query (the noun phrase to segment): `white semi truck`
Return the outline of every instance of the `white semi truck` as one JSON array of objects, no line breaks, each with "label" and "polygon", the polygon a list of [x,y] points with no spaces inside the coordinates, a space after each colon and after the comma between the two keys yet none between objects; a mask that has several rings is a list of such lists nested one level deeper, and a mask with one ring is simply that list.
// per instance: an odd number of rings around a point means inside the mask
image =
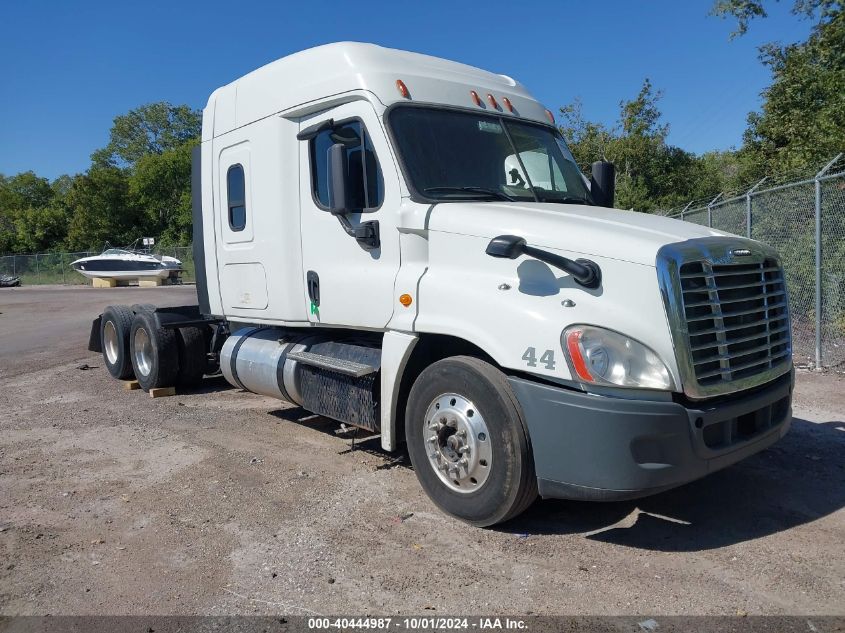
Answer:
[{"label": "white semi truck", "polygon": [[689,482],[765,449],[785,434],[790,426],[793,377],[787,296],[779,256],[764,244],[663,217],[613,209],[613,166],[596,162],[590,181],[581,174],[550,113],[513,79],[442,59],[360,43],[337,43],[308,50],[277,60],[213,92],[203,112],[202,140],[194,155],[194,247],[199,305],[176,308],[110,306],[94,323],[90,342],[116,378],[136,377],[144,389],[193,383],[218,370],[236,387],[283,399],[314,413],[378,434],[384,451],[406,448],[422,487],[442,510],[474,525],[489,526],[516,516],[538,497],[613,501],[652,494]]}]

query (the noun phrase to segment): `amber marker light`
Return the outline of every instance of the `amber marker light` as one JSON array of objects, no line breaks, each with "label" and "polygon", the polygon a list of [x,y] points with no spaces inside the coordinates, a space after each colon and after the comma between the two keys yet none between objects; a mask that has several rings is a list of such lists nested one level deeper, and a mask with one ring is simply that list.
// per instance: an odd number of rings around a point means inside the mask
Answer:
[{"label": "amber marker light", "polygon": [[546,116],[550,123],[554,125],[555,123],[555,118],[553,114],[550,110],[546,109],[545,112]]},{"label": "amber marker light", "polygon": [[395,83],[398,90],[401,96],[405,98],[410,99],[410,95],[409,91],[407,87],[401,79],[397,79]]},{"label": "amber marker light", "polygon": [[399,299],[400,304],[404,306],[405,307],[409,307],[412,303],[413,299],[412,299],[411,295],[406,293],[407,294],[402,294]]},{"label": "amber marker light", "polygon": [[489,103],[491,107],[495,109],[499,109],[498,103],[497,102],[495,98],[492,94],[488,93],[487,96],[488,103]]},{"label": "amber marker light", "polygon": [[477,92],[471,89],[470,94],[473,101],[477,106],[482,107],[482,102]]},{"label": "amber marker light", "polygon": [[514,111],[513,105],[512,104],[508,97],[503,97],[502,100],[505,106],[509,112],[513,113]]}]

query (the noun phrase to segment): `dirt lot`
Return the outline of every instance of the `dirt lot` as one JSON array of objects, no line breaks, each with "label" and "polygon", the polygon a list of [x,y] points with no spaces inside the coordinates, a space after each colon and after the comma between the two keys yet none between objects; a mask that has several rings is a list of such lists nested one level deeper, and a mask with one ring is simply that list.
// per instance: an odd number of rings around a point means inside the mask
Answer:
[{"label": "dirt lot", "polygon": [[393,464],[372,442],[353,452],[333,431],[337,425],[271,399],[244,393],[212,378],[202,391],[154,400],[141,391],[128,392],[110,378],[99,356],[85,351],[90,321],[106,303],[180,304],[194,301],[192,287],[100,290],[56,287],[0,290],[0,613],[5,614],[463,614],[481,613],[544,614],[845,614],[845,381],[834,376],[799,374],[793,431],[775,447],[732,468],[682,488],[637,502],[602,504],[539,501],[527,514],[498,530],[478,530],[445,517],[424,497],[409,466]]}]

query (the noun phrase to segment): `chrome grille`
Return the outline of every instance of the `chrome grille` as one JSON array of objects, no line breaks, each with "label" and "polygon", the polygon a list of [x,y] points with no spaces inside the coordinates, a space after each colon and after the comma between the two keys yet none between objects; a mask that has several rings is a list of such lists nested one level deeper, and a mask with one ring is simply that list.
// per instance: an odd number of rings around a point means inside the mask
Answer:
[{"label": "chrome grille", "polygon": [[684,314],[687,324],[687,336],[696,378],[700,385],[711,385],[761,373],[787,360],[790,354],[790,342],[786,292],[782,271],[776,260],[766,259],[758,263],[737,263],[713,265],[705,261],[684,263],[680,269]]},{"label": "chrome grille", "polygon": [[791,332],[784,275],[775,252],[762,244],[728,236],[701,238],[665,246],[657,253],[658,276],[666,307],[685,393],[694,398],[703,398],[747,389],[773,379],[791,370]]}]

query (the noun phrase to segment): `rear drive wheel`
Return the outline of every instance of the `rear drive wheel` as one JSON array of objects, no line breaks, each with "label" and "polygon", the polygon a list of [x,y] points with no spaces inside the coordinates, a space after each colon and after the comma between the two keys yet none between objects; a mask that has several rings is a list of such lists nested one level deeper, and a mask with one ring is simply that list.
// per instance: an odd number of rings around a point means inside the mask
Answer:
[{"label": "rear drive wheel", "polygon": [[142,311],[155,312],[157,308],[154,304],[134,304],[130,307],[133,313],[137,313]]},{"label": "rear drive wheel", "polygon": [[504,374],[490,364],[475,358],[458,356],[436,362],[422,372],[411,389],[406,412],[406,436],[410,458],[423,489],[442,510],[464,521],[479,526],[488,526],[508,520],[525,510],[537,497],[537,486],[528,434],[519,405]]},{"label": "rear drive wheel", "polygon": [[191,326],[177,328],[177,340],[179,355],[179,383],[186,386],[196,386],[201,383],[207,367],[206,346],[206,338],[203,328]]},{"label": "rear drive wheel", "polygon": [[133,370],[129,349],[129,343],[133,314],[132,310],[123,305],[107,306],[102,315],[100,333],[102,354],[108,370],[113,377],[123,380],[132,378]]},{"label": "rear drive wheel", "polygon": [[132,325],[130,343],[132,365],[139,384],[145,390],[162,387],[169,387],[175,384],[179,369],[179,354],[176,331],[158,327],[153,314],[147,311],[136,312]]}]

